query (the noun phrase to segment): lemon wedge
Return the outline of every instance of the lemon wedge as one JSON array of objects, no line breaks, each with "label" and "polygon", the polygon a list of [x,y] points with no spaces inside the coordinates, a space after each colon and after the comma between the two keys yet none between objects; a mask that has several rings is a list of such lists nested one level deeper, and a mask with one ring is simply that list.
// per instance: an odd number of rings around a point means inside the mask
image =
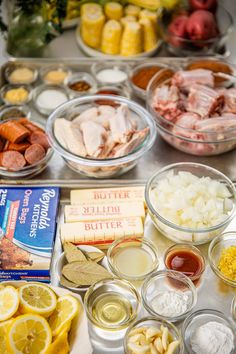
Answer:
[{"label": "lemon wedge", "polygon": [[8,353],[7,348],[7,342],[6,337],[9,329],[13,321],[12,319],[6,321],[0,322],[0,354],[6,354]]},{"label": "lemon wedge", "polygon": [[34,314],[27,314],[19,316],[13,320],[7,335],[7,346],[10,352],[20,354],[40,354],[45,352],[51,343],[52,335],[51,330],[45,318],[41,316]]},{"label": "lemon wedge", "polygon": [[58,335],[62,329],[64,329],[78,313],[79,311],[79,302],[73,296],[69,295],[65,295],[58,298],[56,308],[48,320],[50,326],[52,330],[52,333],[53,337]]},{"label": "lemon wedge", "polygon": [[14,287],[10,286],[6,286],[0,289],[0,321],[4,321],[12,317],[16,312],[18,308],[19,304],[19,297],[18,292]]},{"label": "lemon wedge", "polygon": [[56,307],[57,299],[55,293],[47,286],[42,284],[34,283],[29,283],[24,285],[19,288],[20,306],[20,310],[23,314],[28,313],[38,314],[46,317],[50,316]]},{"label": "lemon wedge", "polygon": [[66,331],[64,331],[58,335],[55,339],[49,346],[45,353],[46,354],[68,354],[70,351],[70,347],[68,341],[68,332]]}]

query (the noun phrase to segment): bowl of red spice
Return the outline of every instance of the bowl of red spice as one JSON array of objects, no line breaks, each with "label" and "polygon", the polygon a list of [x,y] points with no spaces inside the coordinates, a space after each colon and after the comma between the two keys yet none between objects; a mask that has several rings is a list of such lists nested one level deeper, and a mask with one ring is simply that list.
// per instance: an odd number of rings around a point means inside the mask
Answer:
[{"label": "bowl of red spice", "polygon": [[74,98],[83,95],[91,94],[95,93],[97,88],[97,84],[93,77],[89,74],[85,72],[79,72],[81,73],[76,73],[70,76],[70,77],[67,83],[67,87],[70,94],[71,98]]},{"label": "bowl of red spice", "polygon": [[145,63],[135,66],[131,73],[129,77],[129,83],[135,94],[139,97],[143,99],[145,99],[148,85],[151,80],[158,72],[163,71],[164,75],[164,71],[168,70],[166,65],[161,63],[157,63],[153,62],[154,63]]}]

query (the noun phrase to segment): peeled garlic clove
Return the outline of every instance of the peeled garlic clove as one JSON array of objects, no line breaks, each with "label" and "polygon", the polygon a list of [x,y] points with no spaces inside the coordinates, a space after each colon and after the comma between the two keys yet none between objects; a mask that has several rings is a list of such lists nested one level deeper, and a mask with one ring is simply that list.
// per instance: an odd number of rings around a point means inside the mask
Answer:
[{"label": "peeled garlic clove", "polygon": [[140,344],[140,341],[144,338],[145,340],[145,337],[143,333],[140,333],[136,334],[130,337],[129,340],[130,343],[135,343]]},{"label": "peeled garlic clove", "polygon": [[146,332],[146,328],[144,327],[140,327],[138,328],[134,328],[134,329],[130,331],[129,336],[129,337],[135,335],[135,334],[144,333]]},{"label": "peeled garlic clove", "polygon": [[155,347],[158,352],[158,353],[162,354],[164,353],[164,349],[162,343],[162,341],[160,337],[159,337],[155,339],[154,344]]},{"label": "peeled garlic clove", "polygon": [[152,327],[151,327],[147,329],[146,334],[146,339],[148,340],[152,338],[157,336],[161,336],[161,332],[158,328]]},{"label": "peeled garlic clove", "polygon": [[169,344],[168,339],[168,335],[169,333],[168,328],[164,327],[163,327],[162,339],[162,343],[164,350],[167,350],[168,344]]},{"label": "peeled garlic clove", "polygon": [[150,354],[159,354],[157,350],[154,345],[155,344],[150,343]]},{"label": "peeled garlic clove", "polygon": [[169,345],[167,349],[166,354],[174,354],[176,350],[179,346],[180,342],[177,340],[175,341],[174,341],[171,343]]},{"label": "peeled garlic clove", "polygon": [[128,347],[131,351],[134,354],[148,354],[150,352],[149,347],[149,345],[141,346],[135,343],[128,343]]}]

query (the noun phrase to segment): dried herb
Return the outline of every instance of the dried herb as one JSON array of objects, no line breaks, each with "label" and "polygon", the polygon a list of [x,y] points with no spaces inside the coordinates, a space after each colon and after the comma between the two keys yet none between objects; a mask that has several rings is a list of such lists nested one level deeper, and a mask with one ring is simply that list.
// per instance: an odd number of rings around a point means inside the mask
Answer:
[{"label": "dried herb", "polygon": [[65,287],[70,288],[75,288],[79,287],[79,285],[75,283],[70,281],[62,275],[61,274],[60,280],[60,284]]},{"label": "dried herb", "polygon": [[67,242],[69,243],[65,243],[63,247],[64,247],[65,256],[67,260],[68,264],[69,263],[77,261],[80,262],[87,261],[87,259],[83,252],[77,247],[71,243]]},{"label": "dried herb", "polygon": [[88,260],[89,260],[93,261],[97,263],[101,261],[105,256],[106,255],[102,252],[88,252],[84,251],[84,253]]}]

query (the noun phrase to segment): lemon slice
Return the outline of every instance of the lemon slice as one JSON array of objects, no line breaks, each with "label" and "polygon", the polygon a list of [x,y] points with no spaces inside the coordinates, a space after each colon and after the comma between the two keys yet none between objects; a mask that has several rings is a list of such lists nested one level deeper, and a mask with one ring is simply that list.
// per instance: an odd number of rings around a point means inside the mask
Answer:
[{"label": "lemon slice", "polygon": [[78,302],[73,296],[69,295],[65,295],[58,298],[56,308],[52,315],[50,317],[48,321],[50,326],[52,330],[52,334],[53,336],[57,336],[60,332],[61,330],[65,328],[70,321],[78,314],[79,310],[79,304]]},{"label": "lemon slice", "polygon": [[0,289],[0,321],[2,321],[6,320],[10,318],[14,315],[18,308],[19,304],[19,297],[18,292],[14,287],[10,286],[6,286],[6,287]]},{"label": "lemon slice", "polygon": [[46,354],[68,354],[70,351],[70,347],[68,341],[68,332],[64,331],[58,335],[55,339],[49,346],[45,353]]},{"label": "lemon slice", "polygon": [[24,285],[19,288],[20,306],[20,311],[23,313],[32,313],[41,315],[45,317],[49,317],[56,307],[57,299],[55,293],[47,286],[42,284],[34,283],[31,283]]},{"label": "lemon slice", "polygon": [[21,354],[38,354],[45,353],[51,343],[52,337],[51,330],[45,318],[41,316],[33,314],[27,314],[17,317],[12,323],[8,332],[7,339],[7,344],[9,351],[14,353]]},{"label": "lemon slice", "polygon": [[6,337],[10,327],[13,321],[13,319],[11,319],[6,321],[0,322],[0,354],[4,354],[8,353],[7,348],[7,342]]}]

